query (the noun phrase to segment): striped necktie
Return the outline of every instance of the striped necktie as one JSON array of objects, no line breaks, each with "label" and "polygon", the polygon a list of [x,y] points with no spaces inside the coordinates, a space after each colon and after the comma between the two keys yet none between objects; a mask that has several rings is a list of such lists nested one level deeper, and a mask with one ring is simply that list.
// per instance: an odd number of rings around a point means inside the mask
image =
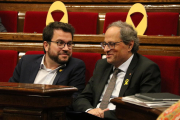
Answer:
[{"label": "striped necktie", "polygon": [[117,76],[117,75],[121,70],[116,68],[113,73],[113,75],[109,83],[105,93],[103,97],[99,108],[103,109],[107,108],[107,107],[109,103],[110,96],[111,96],[113,91],[115,87]]}]

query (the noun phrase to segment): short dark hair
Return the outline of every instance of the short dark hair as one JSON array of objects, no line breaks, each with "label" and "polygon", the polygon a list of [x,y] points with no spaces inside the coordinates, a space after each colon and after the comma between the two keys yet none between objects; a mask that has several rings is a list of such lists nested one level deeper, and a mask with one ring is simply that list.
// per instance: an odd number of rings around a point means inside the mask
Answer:
[{"label": "short dark hair", "polygon": [[109,28],[113,26],[119,27],[120,29],[120,37],[125,44],[127,45],[132,41],[134,41],[134,45],[131,51],[132,53],[136,53],[138,51],[139,47],[139,38],[138,38],[136,30],[130,25],[125,22],[119,21],[117,21],[112,23],[107,27]]},{"label": "short dark hair", "polygon": [[72,36],[72,40],[75,32],[75,31],[74,27],[71,25],[67,23],[65,23],[54,21],[56,22],[52,22],[44,28],[43,33],[43,41],[47,41],[48,42],[49,40],[50,42],[53,36],[54,30],[57,29],[63,30],[65,32],[70,32]]}]

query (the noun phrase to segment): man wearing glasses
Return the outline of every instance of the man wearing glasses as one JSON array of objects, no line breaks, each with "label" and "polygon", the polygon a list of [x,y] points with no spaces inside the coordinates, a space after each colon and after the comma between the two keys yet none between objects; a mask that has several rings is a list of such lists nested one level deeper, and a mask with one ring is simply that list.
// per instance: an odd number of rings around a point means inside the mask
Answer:
[{"label": "man wearing glasses", "polygon": [[116,116],[114,111],[116,106],[111,103],[110,104],[110,100],[116,97],[121,97],[126,96],[133,95],[137,93],[160,92],[160,84],[161,80],[159,66],[145,57],[137,53],[139,46],[139,40],[137,36],[137,32],[132,27],[124,22],[118,21],[109,25],[109,26],[105,34],[104,42],[100,43],[106,54],[106,59],[99,60],[96,65],[93,75],[89,81],[85,88],[79,96],[74,100],[73,107],[76,112],[86,112],[96,116],[100,118],[104,118],[108,120],[117,120]]},{"label": "man wearing glasses", "polygon": [[78,88],[78,92],[74,93],[73,97],[76,97],[78,93],[79,93],[84,89],[85,83],[85,63],[81,60],[74,58],[70,57],[72,56],[72,49],[74,45],[73,41],[74,29],[70,24],[58,22],[53,22],[44,28],[43,33],[43,44],[45,55],[26,55],[22,57],[15,69],[13,75],[10,79],[9,82],[29,83],[40,84],[58,85],[62,85],[73,86]]}]

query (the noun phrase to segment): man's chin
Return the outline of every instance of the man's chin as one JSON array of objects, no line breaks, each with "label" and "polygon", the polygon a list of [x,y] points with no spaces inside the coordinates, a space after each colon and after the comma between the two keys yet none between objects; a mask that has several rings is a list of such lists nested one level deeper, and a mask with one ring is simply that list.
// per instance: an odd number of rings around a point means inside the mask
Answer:
[{"label": "man's chin", "polygon": [[64,61],[60,60],[62,61],[58,61],[58,64],[62,65],[67,63],[69,61]]},{"label": "man's chin", "polygon": [[107,58],[107,62],[111,64],[112,62],[113,61],[109,58]]},{"label": "man's chin", "polygon": [[65,64],[69,61],[70,57],[69,56],[67,57],[63,58],[65,57],[61,58],[60,57],[58,61],[59,63],[60,64]]}]

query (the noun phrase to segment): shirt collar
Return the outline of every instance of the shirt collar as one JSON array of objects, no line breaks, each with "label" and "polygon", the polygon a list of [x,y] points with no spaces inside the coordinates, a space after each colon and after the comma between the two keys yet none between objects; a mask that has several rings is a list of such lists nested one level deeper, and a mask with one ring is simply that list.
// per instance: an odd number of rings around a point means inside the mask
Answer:
[{"label": "shirt collar", "polygon": [[[45,67],[44,61],[45,55],[44,55],[41,61],[40,68],[38,69],[46,69],[47,71],[46,65]],[[63,67],[63,69],[66,65],[67,64],[62,64],[64,65],[61,65],[52,71],[57,70]]]},{"label": "shirt collar", "polygon": [[[123,64],[118,67],[119,69],[126,73],[127,70],[131,62],[134,55],[133,53],[130,58],[123,63]],[[115,69],[115,68],[116,67],[112,68]]]}]

